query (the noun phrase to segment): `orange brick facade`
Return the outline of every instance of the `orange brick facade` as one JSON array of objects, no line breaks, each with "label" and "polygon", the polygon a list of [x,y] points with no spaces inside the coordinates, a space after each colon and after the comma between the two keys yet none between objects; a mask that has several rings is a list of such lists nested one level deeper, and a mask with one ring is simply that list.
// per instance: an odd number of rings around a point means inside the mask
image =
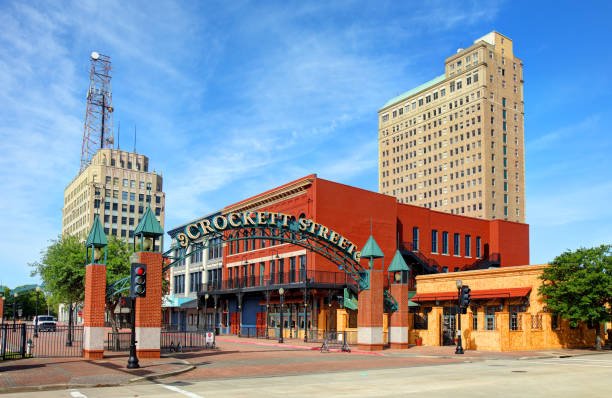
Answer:
[{"label": "orange brick facade", "polygon": [[146,288],[146,297],[136,299],[135,325],[138,343],[137,344],[137,354],[139,358],[160,358],[160,335],[162,316],[161,310],[162,294],[162,257],[161,253],[153,252],[137,252],[139,262],[147,265]]},{"label": "orange brick facade", "polygon": [[102,264],[88,264],[86,267],[85,282],[85,294],[83,312],[83,322],[85,337],[83,349],[83,354],[84,358],[92,360],[102,359],[104,354],[103,346],[102,342],[98,341],[101,337],[101,331],[105,325],[105,307],[106,285],[106,266]]}]

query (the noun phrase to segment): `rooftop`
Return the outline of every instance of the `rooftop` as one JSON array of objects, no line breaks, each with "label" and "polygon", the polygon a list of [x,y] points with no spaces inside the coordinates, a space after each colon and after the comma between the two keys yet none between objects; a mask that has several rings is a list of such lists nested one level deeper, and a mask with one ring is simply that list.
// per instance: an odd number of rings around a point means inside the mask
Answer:
[{"label": "rooftop", "polygon": [[439,76],[408,91],[387,101],[380,110],[384,109],[389,106],[401,101],[407,98],[431,87],[445,80],[446,76],[444,74]]}]

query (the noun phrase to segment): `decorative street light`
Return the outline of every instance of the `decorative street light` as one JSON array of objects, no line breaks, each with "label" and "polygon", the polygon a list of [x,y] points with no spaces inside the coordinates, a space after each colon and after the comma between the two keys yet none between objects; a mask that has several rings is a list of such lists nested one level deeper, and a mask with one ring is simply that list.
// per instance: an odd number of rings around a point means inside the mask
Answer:
[{"label": "decorative street light", "polygon": [[19,293],[15,292],[13,294],[14,299],[13,302],[13,330],[16,330],[16,305],[18,294]]},{"label": "decorative street light", "polygon": [[36,305],[35,309],[36,315],[35,319],[34,332],[33,337],[38,338],[38,326],[39,318],[38,314],[39,304],[39,296],[41,289],[38,285],[36,288]]},{"label": "decorative street light", "polygon": [[204,297],[205,298],[204,305],[204,330],[207,331],[208,331],[208,320],[207,307],[207,303],[210,296],[207,292]]},{"label": "decorative street light", "polygon": [[283,315],[284,295],[285,291],[282,287],[278,290],[280,297],[280,315],[279,338],[278,342],[281,343],[285,342],[284,341],[283,336],[284,331],[283,330],[284,322]]},{"label": "decorative street light", "polygon": [[458,291],[457,314],[457,345],[456,349],[455,354],[465,354],[462,346],[461,325],[461,293],[463,284],[461,279],[456,280],[456,284]]}]

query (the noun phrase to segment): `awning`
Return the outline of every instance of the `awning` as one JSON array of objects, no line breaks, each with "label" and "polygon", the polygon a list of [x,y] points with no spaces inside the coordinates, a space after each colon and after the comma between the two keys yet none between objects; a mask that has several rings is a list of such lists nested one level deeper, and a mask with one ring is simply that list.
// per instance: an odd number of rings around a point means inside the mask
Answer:
[{"label": "awning", "polygon": [[[519,288],[486,289],[482,290],[471,290],[471,296],[472,300],[479,299],[506,298],[525,297],[531,292],[532,288],[530,287],[523,287]],[[450,292],[418,293],[410,300],[417,302],[446,301],[459,299],[456,291],[452,291]]]},{"label": "awning", "polygon": [[162,298],[162,307],[165,308],[197,308],[197,299],[189,297],[181,297],[174,295],[167,295]]}]

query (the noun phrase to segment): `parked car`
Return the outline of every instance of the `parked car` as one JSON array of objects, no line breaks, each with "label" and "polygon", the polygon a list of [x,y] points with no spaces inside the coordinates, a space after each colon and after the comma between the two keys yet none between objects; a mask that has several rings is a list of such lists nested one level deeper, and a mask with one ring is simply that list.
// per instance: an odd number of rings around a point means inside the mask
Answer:
[{"label": "parked car", "polygon": [[36,325],[37,318],[38,320],[38,331],[56,331],[57,326],[57,322],[55,318],[53,316],[45,315],[41,315],[34,318],[34,325]]}]

